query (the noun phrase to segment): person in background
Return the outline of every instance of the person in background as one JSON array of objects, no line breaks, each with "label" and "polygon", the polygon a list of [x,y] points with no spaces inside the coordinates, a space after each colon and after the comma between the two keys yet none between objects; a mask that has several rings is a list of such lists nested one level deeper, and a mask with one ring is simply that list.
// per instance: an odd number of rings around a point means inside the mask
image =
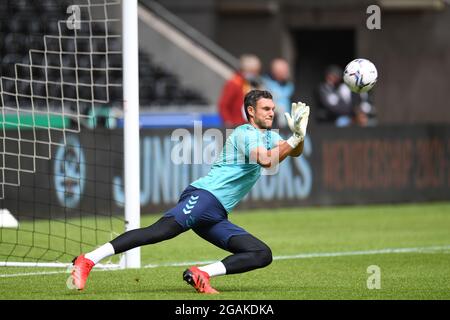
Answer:
[{"label": "person in background", "polygon": [[331,123],[338,127],[345,127],[353,125],[365,127],[375,125],[375,114],[373,105],[369,100],[369,93],[353,93],[350,89],[342,80],[343,71],[338,65],[331,65],[326,68],[324,81],[319,84],[316,94],[317,96],[317,101],[316,119],[318,123]]},{"label": "person in background", "polygon": [[277,113],[275,119],[278,127],[283,128],[287,126],[286,119],[285,121],[284,113],[290,113],[291,105],[291,98],[294,92],[294,85],[290,78],[290,68],[288,62],[281,58],[277,58],[272,61],[271,65],[270,74],[263,77],[263,82],[266,89],[272,93],[275,104],[277,107]]},{"label": "person in background", "polygon": [[373,104],[370,99],[369,93],[365,92],[358,95],[357,94],[358,102],[355,108],[354,124],[362,127],[375,126],[377,125],[376,112],[375,106]]},{"label": "person in background", "polygon": [[326,68],[324,81],[319,84],[316,94],[317,96],[317,102],[316,119],[318,123],[331,123],[341,127],[350,125],[354,115],[352,101],[352,94],[350,90],[342,81],[342,69],[336,65],[331,65]]},{"label": "person in background", "polygon": [[240,68],[225,84],[218,102],[219,112],[221,118],[226,128],[234,128],[247,122],[243,103],[245,94],[254,89],[262,89],[261,70],[261,64],[260,60],[256,55],[250,54],[245,54],[240,57]]}]

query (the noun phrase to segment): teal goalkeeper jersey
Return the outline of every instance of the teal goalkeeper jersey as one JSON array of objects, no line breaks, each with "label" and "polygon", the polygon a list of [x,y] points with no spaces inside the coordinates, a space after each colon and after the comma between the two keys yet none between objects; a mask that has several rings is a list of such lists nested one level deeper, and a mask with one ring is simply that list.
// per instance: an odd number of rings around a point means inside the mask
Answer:
[{"label": "teal goalkeeper jersey", "polygon": [[245,124],[236,128],[227,139],[222,151],[216,159],[207,175],[190,184],[194,187],[206,190],[210,192],[219,200],[226,210],[229,213],[250,190],[261,175],[261,166],[254,161],[250,161],[250,151],[262,145],[269,150],[276,146],[281,139],[279,134],[270,130],[261,131],[249,124]]}]

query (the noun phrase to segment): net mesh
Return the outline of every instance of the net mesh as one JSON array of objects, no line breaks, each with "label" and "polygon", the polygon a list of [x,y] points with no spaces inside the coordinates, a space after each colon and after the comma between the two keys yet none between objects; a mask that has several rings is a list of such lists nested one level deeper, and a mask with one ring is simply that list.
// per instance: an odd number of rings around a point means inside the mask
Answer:
[{"label": "net mesh", "polygon": [[[29,54],[29,63],[15,63],[14,77],[1,76],[0,88],[2,116],[2,164],[0,198],[4,198],[4,185],[20,186],[20,177],[22,172],[35,173],[37,159],[51,159],[52,145],[66,145],[68,133],[80,133],[83,119],[89,120],[96,111],[96,106],[110,103],[110,89],[121,87],[121,77],[112,77],[110,73],[121,72],[121,52],[119,45],[120,34],[113,30],[119,30],[120,18],[109,17],[110,7],[120,5],[119,1],[98,1],[90,0],[68,6],[74,16],[67,20],[58,21],[58,35],[43,35],[44,50],[30,49]],[[47,135],[37,135],[35,130],[47,130]],[[9,126],[17,126],[17,131],[7,130]],[[24,144],[30,144],[30,148],[24,147]],[[91,110],[90,114],[86,113],[87,108]],[[62,126],[53,126],[58,122]],[[24,133],[25,129],[32,133]],[[46,148],[38,148],[39,144]]]},{"label": "net mesh", "polygon": [[[2,207],[7,207],[20,220],[20,227],[13,229],[0,228],[0,260],[21,259],[25,261],[64,261],[85,250],[109,240],[123,229],[123,219],[113,216],[110,207],[110,195],[98,195],[99,184],[111,184],[103,178],[121,170],[122,164],[114,162],[116,158],[109,155],[122,153],[121,145],[113,145],[121,133],[101,135],[97,128],[96,118],[104,109],[113,118],[111,110],[116,110],[121,103],[122,70],[120,0],[100,0],[42,1],[42,5],[53,5],[58,18],[52,26],[53,34],[42,35],[38,48],[31,48],[24,59],[14,64],[13,74],[0,76],[1,135],[0,140],[1,163],[0,182],[0,196]],[[36,14],[26,8],[40,6],[34,1],[24,1],[24,7],[31,22]],[[90,208],[83,208],[78,198],[83,193],[92,199]],[[90,191],[85,192],[88,184],[94,184]],[[84,154],[86,149],[91,150],[89,158]],[[14,23],[15,15],[8,23]]]}]

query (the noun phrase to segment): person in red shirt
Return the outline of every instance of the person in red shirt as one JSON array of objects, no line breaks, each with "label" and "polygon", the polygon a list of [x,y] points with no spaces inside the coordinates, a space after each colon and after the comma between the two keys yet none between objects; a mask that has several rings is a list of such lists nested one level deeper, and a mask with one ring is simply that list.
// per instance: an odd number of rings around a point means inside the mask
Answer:
[{"label": "person in red shirt", "polygon": [[226,128],[234,128],[247,122],[242,101],[246,94],[253,89],[262,89],[262,82],[260,77],[261,69],[261,64],[260,60],[257,56],[250,54],[245,54],[240,57],[240,70],[235,73],[232,78],[228,80],[225,84],[218,103],[219,109],[219,113]]}]

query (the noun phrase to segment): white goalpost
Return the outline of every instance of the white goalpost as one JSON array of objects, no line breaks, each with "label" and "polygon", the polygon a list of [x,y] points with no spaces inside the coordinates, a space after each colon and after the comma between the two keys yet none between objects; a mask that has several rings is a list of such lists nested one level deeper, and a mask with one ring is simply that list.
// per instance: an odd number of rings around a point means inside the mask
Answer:
[{"label": "white goalpost", "polygon": [[[65,0],[70,4],[62,14],[68,19],[57,21],[56,35],[42,35],[42,49],[29,48],[28,61],[21,60],[14,63],[14,75],[0,75],[0,98],[1,113],[0,144],[0,267],[66,267],[71,265],[68,257],[82,250],[91,250],[123,232],[140,228],[140,169],[138,4],[138,0]],[[123,119],[123,146],[121,150],[123,167],[119,169],[107,153],[118,153],[115,141],[102,131],[98,143],[85,138],[92,154],[89,161],[83,151],[80,142],[90,129],[88,124],[103,107],[111,107],[116,89],[122,90],[120,94]],[[123,219],[107,211],[112,201],[95,188],[105,183],[105,176],[119,170],[124,179]],[[141,268],[140,247],[120,255],[120,261],[96,265],[101,268]],[[86,180],[92,184],[87,202],[94,203],[88,210],[77,202],[83,193],[86,198]],[[29,190],[30,186],[22,183],[34,175],[33,180],[39,190]],[[24,220],[12,209],[4,205],[13,202],[23,213]],[[31,199],[23,199],[18,195],[21,188],[26,189]],[[7,188],[17,198],[8,200]],[[59,199],[63,204],[55,205],[51,197]],[[39,213],[48,209],[48,219]],[[121,81],[111,75],[121,73]],[[101,161],[109,163],[91,163],[91,159]],[[42,172],[38,172],[38,166],[47,168]],[[41,177],[51,177],[55,179],[47,181]],[[113,61],[119,60],[121,65],[114,65]],[[116,49],[118,40],[122,49]],[[83,107],[91,111],[83,113]],[[89,168],[91,177],[85,173]]]},{"label": "white goalpost", "polygon": [[[139,90],[138,35],[138,5],[137,0],[127,0],[126,5],[123,3],[122,10],[123,56],[123,90],[124,112],[124,155],[125,159],[124,164],[125,194],[125,216],[126,230],[132,230],[140,227],[140,161],[139,150],[140,146],[139,139]],[[125,267],[130,268],[140,268],[140,249],[136,248],[128,251],[125,255]]]}]

